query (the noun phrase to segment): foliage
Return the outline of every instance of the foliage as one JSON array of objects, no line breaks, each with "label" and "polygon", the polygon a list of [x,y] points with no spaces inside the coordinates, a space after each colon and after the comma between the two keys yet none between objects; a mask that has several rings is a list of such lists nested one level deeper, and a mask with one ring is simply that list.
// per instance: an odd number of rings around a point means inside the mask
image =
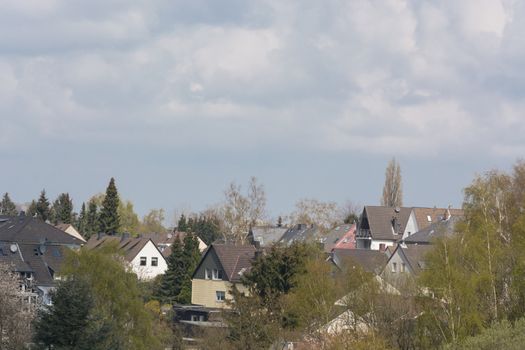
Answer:
[{"label": "foliage", "polygon": [[162,349],[159,339],[155,336],[153,319],[144,307],[137,278],[135,274],[125,268],[126,264],[118,252],[116,245],[109,245],[96,250],[90,250],[82,249],[77,252],[71,251],[66,257],[66,261],[61,272],[65,278],[76,278],[86,281],[91,289],[94,302],[94,313],[98,319],[106,321],[105,327],[110,333],[109,339],[113,342],[105,348],[120,349]]},{"label": "foliage", "polygon": [[13,271],[12,267],[0,262],[0,349],[23,349],[25,344],[30,340],[31,334],[31,329],[30,325],[34,315],[34,311],[25,303],[19,290],[19,277]]},{"label": "foliage", "polygon": [[140,225],[140,221],[138,216],[134,210],[133,203],[128,200],[119,201],[118,211],[118,215],[120,219],[120,232],[125,233],[129,233],[133,235],[138,234]]},{"label": "foliage", "polygon": [[90,200],[88,204],[88,210],[86,215],[85,226],[84,231],[80,233],[82,233],[85,239],[89,239],[93,235],[98,233],[99,229],[99,222],[98,217],[99,217],[97,204],[94,200]]},{"label": "foliage", "polygon": [[181,214],[177,224],[177,231],[182,232],[187,232],[189,229],[186,218],[187,217],[183,214]]},{"label": "foliage", "polygon": [[11,201],[11,200],[8,193],[6,192],[3,196],[2,200],[0,203],[0,214],[3,215],[11,216],[15,216],[18,214],[15,203]]},{"label": "foliage", "polygon": [[111,178],[108,186],[106,190],[106,194],[103,201],[99,217],[99,221],[100,229],[103,233],[108,234],[115,234],[119,232],[120,226],[120,218],[118,213],[118,209],[120,201],[114,178]]},{"label": "foliage", "polygon": [[497,349],[516,350],[523,349],[525,342],[525,319],[520,319],[516,321],[514,325],[511,322],[504,320],[495,324],[491,327],[482,331],[481,333],[475,336],[464,339],[460,344],[450,344],[444,348],[450,350],[488,350]]},{"label": "foliage", "polygon": [[38,317],[35,322],[35,329],[34,342],[47,348],[60,349],[64,350],[69,349],[103,349],[109,343],[106,325],[98,320],[92,313],[94,302],[89,285],[85,281],[73,277],[60,283],[57,288],[52,294],[52,305],[39,310]]},{"label": "foliage", "polygon": [[403,200],[401,169],[399,164],[394,157],[389,162],[385,172],[385,180],[381,202],[381,206],[396,207],[401,207]]},{"label": "foliage", "polygon": [[73,203],[68,193],[61,193],[54,202],[53,207],[53,220],[55,224],[60,223],[71,224],[73,220]]},{"label": "foliage", "polygon": [[142,223],[140,226],[139,231],[141,233],[164,233],[168,230],[163,226],[163,222],[165,218],[163,209],[152,209],[148,214],[144,216]]},{"label": "foliage", "polygon": [[77,227],[80,234],[84,235],[86,230],[87,220],[87,214],[86,207],[85,203],[82,203],[81,209],[76,222],[76,227]]},{"label": "foliage", "polygon": [[49,200],[47,199],[45,189],[41,191],[40,196],[35,206],[35,212],[36,216],[40,218],[44,221],[46,221],[51,218],[51,210]]},{"label": "foliage", "polygon": [[189,227],[189,231],[194,233],[208,245],[214,242],[221,235],[220,222],[218,218],[214,215],[210,214],[202,214],[193,219]]}]

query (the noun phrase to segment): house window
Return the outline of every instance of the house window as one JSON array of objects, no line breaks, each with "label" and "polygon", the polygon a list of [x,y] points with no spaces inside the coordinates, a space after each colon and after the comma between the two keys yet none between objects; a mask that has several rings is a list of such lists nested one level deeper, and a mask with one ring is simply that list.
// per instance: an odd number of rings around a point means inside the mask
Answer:
[{"label": "house window", "polygon": [[211,270],[208,268],[206,268],[205,271],[205,279],[209,279],[213,278],[211,276]]},{"label": "house window", "polygon": [[146,266],[147,264],[147,257],[140,257],[140,266]]},{"label": "house window", "polygon": [[222,271],[222,270],[217,269],[213,269],[213,274],[212,278],[215,280],[221,280],[223,278]]},{"label": "house window", "polygon": [[382,251],[384,251],[386,247],[387,246],[383,243],[382,242],[379,246],[379,250]]},{"label": "house window", "polygon": [[216,291],[216,301],[219,302],[224,302],[225,298],[225,292],[223,291]]},{"label": "house window", "polygon": [[397,272],[397,263],[395,262],[393,262],[392,267],[392,272],[395,273]]},{"label": "house window", "polygon": [[152,257],[151,260],[151,266],[158,266],[158,257]]},{"label": "house window", "polygon": [[401,263],[401,272],[406,272],[406,267],[405,263]]}]

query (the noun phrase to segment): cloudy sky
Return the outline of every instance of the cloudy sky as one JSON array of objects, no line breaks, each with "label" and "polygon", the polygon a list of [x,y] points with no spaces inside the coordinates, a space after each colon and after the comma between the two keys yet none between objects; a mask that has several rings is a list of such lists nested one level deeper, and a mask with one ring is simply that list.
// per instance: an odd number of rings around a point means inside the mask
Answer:
[{"label": "cloudy sky", "polygon": [[510,169],[515,160],[525,154],[525,1],[485,0],[440,1],[366,0],[289,0],[186,0],[133,1],[123,0],[0,0],[0,192],[8,191],[16,202],[30,201],[44,187],[53,199],[59,192],[70,192],[77,204],[104,190],[111,176],[115,177],[122,197],[133,201],[140,215],[153,208],[200,210],[221,200],[224,188],[232,179],[244,185],[253,174],[265,185],[271,215],[290,212],[298,198],[309,197],[340,202],[350,200],[362,204],[378,204],[387,161],[394,156],[401,162],[406,205],[429,206],[461,205],[463,189],[475,175],[492,168]]}]

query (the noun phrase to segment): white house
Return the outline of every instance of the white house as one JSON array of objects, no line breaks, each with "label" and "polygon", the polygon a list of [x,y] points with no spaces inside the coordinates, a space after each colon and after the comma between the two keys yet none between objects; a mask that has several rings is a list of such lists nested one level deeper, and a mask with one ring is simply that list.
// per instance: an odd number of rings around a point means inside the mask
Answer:
[{"label": "white house", "polygon": [[150,238],[141,237],[133,238],[125,236],[102,236],[94,235],[87,241],[86,248],[91,249],[96,249],[109,244],[117,244],[119,249],[123,251],[125,259],[128,261],[133,272],[137,274],[138,278],[145,280],[151,279],[165,272],[168,268],[166,260],[161,252]]}]

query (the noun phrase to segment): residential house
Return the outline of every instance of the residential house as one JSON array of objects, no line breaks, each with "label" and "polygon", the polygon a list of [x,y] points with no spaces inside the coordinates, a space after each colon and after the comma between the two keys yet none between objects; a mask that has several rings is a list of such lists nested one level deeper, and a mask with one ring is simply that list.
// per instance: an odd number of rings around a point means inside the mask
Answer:
[{"label": "residential house", "polygon": [[248,234],[248,241],[253,245],[259,248],[264,248],[269,247],[274,244],[278,242],[282,239],[288,228],[281,226],[256,226],[251,228]]},{"label": "residential house", "polygon": [[79,249],[84,241],[36,218],[21,215],[13,217],[0,216],[0,261],[13,266],[13,272],[19,273],[20,278],[21,290],[28,302],[33,302],[40,298],[47,305],[51,302],[50,295],[60,277],[60,272],[67,249]]},{"label": "residential house", "polygon": [[132,271],[137,275],[139,279],[148,280],[165,273],[168,267],[165,257],[150,238],[142,237],[129,237],[128,235],[118,236],[98,234],[91,237],[86,244],[86,249],[96,249],[113,244],[121,250]]},{"label": "residential house", "polygon": [[209,308],[227,308],[225,301],[232,298],[230,291],[234,284],[241,291],[246,291],[241,282],[242,277],[251,267],[252,262],[255,257],[256,248],[251,245],[244,245],[224,244],[214,243],[207,249],[197,267],[192,277],[192,304],[199,305]]},{"label": "residential house", "polygon": [[311,242],[318,241],[321,237],[321,233],[315,225],[298,224],[286,230],[279,242],[285,245],[289,245],[295,242]]},{"label": "residential house", "polygon": [[354,269],[355,267],[359,267],[368,272],[379,275],[388,261],[388,257],[384,252],[375,250],[365,249],[333,249],[329,258],[334,265],[340,270],[349,269]]},{"label": "residential house", "polygon": [[405,246],[398,244],[396,248],[388,260],[382,273],[382,275],[385,279],[390,280],[394,279],[399,276],[418,276],[426,267],[425,260],[425,256],[432,248],[432,246],[427,244],[421,245],[413,244]]},{"label": "residential house", "polygon": [[407,245],[412,245],[416,244],[425,245],[431,244],[435,239],[446,237],[450,237],[456,233],[456,225],[459,221],[463,220],[463,216],[452,216],[447,219],[445,219],[435,222],[419,231],[401,240],[400,244]]},{"label": "residential house", "polygon": [[[179,239],[182,243],[188,233],[184,232],[174,231],[175,232],[161,233],[155,233],[142,235],[142,237],[151,239],[162,253],[166,259],[171,253],[171,246],[176,239]],[[202,254],[207,248],[207,245],[196,235],[189,233],[196,237],[198,241],[199,245],[199,250]]]},{"label": "residential house", "polygon": [[320,239],[323,244],[324,251],[328,253],[335,249],[355,249],[356,247],[355,233],[356,229],[356,224],[343,224],[345,225],[340,225],[331,230],[328,234]]},{"label": "residential house", "polygon": [[405,239],[415,233],[433,224],[453,216],[459,216],[463,215],[463,211],[459,209],[441,208],[405,207],[396,208],[381,206],[365,206],[359,220],[356,236],[357,248],[377,250],[384,250],[389,246],[394,246],[396,242]]},{"label": "residential house", "polygon": [[61,223],[55,226],[55,227],[67,233],[76,238],[77,238],[85,243],[86,241],[83,237],[73,225]]}]

